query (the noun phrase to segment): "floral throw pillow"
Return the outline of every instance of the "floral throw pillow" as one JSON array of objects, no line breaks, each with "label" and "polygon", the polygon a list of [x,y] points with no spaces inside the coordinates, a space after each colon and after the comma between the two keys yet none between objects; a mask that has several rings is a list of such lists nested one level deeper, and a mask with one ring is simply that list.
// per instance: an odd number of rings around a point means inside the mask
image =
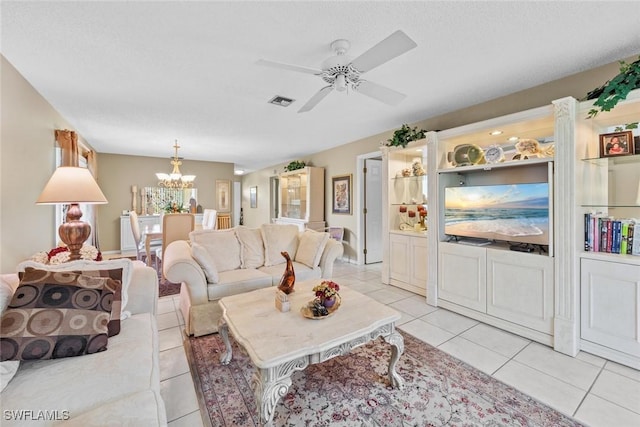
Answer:
[{"label": "floral throw pillow", "polygon": [[85,355],[107,350],[108,339],[108,324],[110,319],[114,295],[118,292],[119,282],[107,277],[85,275],[79,272],[56,272],[26,268],[19,285],[14,294],[10,303],[1,320],[2,335],[0,339],[0,361],[13,360],[33,360],[52,359]]}]

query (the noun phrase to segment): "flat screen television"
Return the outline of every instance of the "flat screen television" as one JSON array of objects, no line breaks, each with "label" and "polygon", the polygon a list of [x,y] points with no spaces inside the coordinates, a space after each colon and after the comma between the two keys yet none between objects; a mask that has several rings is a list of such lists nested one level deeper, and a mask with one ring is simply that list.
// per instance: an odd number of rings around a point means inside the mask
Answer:
[{"label": "flat screen television", "polygon": [[447,235],[457,237],[464,237],[540,245],[548,245],[550,220],[549,215],[549,183],[530,183],[472,186],[445,187],[445,225],[444,230]]}]

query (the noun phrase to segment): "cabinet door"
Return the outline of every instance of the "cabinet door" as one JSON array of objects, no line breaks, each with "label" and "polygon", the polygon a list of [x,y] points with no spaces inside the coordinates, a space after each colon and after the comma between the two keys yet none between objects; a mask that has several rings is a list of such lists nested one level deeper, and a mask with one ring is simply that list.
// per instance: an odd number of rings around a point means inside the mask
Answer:
[{"label": "cabinet door", "polygon": [[135,242],[131,228],[131,225],[129,216],[121,216],[120,227],[120,241],[121,239],[120,248],[121,252],[129,251],[133,251],[136,249]]},{"label": "cabinet door", "polygon": [[553,284],[553,258],[534,254],[527,254],[487,249],[487,313],[505,320],[548,334],[553,334],[554,293]]},{"label": "cabinet door", "polygon": [[458,244],[441,243],[438,261],[438,298],[486,313],[486,249]]},{"label": "cabinet door", "polygon": [[581,263],[581,338],[637,357],[640,353],[640,317],[638,306],[640,299],[640,266],[612,262],[583,259]]},{"label": "cabinet door", "polygon": [[390,266],[390,278],[401,281],[406,283],[410,283],[411,273],[410,269],[411,267],[410,258],[411,254],[410,247],[410,236],[406,236],[395,234],[390,234],[389,262]]},{"label": "cabinet door", "polygon": [[411,237],[411,284],[417,286],[426,291],[427,282],[428,278],[427,273],[428,270],[427,265],[428,254],[427,243],[427,238]]}]

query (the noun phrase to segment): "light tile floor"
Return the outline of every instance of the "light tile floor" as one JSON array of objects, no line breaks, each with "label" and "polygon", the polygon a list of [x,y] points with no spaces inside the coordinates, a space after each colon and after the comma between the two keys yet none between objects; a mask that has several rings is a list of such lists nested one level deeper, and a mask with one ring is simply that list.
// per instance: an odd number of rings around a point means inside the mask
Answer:
[{"label": "light tile floor", "polygon": [[[582,352],[573,358],[557,352],[543,345],[446,310],[427,305],[424,297],[380,283],[380,264],[361,266],[340,262],[335,264],[334,281],[348,286],[402,312],[399,328],[473,366],[592,427],[640,427],[640,371]],[[178,308],[178,296],[161,297],[158,308],[160,355],[161,393],[165,403],[170,426],[203,426],[191,375],[183,347],[183,329],[184,321]]]}]

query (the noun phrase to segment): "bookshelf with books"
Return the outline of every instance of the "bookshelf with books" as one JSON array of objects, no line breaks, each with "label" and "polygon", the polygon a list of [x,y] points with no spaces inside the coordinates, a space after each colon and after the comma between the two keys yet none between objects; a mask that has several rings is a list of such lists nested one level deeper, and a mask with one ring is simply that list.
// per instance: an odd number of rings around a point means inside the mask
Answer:
[{"label": "bookshelf with books", "polygon": [[[640,336],[636,326],[640,324],[640,308],[638,304],[640,293],[640,148],[637,140],[640,132],[629,125],[640,121],[640,90],[634,90],[611,111],[598,113],[595,117],[588,118],[588,113],[593,107],[593,101],[577,103],[575,122],[575,150],[577,159],[574,165],[576,208],[575,216],[576,268],[580,284],[579,297],[580,312],[579,349],[640,370]],[[616,156],[603,155],[603,135],[619,132],[632,132],[627,154]]]},{"label": "bookshelf with books", "polygon": [[[584,213],[584,231],[585,243],[584,250],[588,252],[596,252],[625,255],[633,255],[640,256],[640,220],[628,218],[616,218],[597,213]],[[634,233],[637,226],[638,232]]]}]

